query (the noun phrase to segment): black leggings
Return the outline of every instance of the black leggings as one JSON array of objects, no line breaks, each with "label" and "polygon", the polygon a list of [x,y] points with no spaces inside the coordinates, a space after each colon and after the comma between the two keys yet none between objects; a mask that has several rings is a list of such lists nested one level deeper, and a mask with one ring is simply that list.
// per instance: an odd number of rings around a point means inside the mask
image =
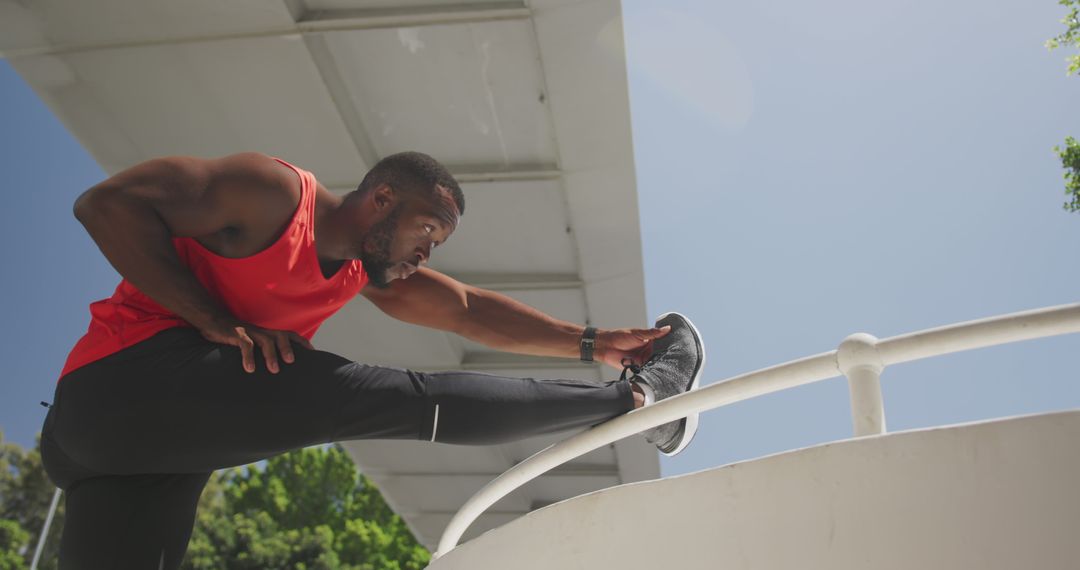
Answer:
[{"label": "black leggings", "polygon": [[42,458],[48,475],[65,492],[66,518],[60,550],[61,569],[177,568],[182,560],[193,525],[198,498],[212,470],[258,461],[293,449],[335,441],[362,439],[416,439],[441,443],[487,445],[600,423],[633,409],[633,395],[627,382],[594,383],[579,381],[511,378],[473,372],[424,373],[359,364],[327,352],[296,349],[296,361],[271,375],[260,362],[255,373],[244,373],[238,349],[205,341],[195,329],[175,328],[69,373],[60,381],[42,432]]}]

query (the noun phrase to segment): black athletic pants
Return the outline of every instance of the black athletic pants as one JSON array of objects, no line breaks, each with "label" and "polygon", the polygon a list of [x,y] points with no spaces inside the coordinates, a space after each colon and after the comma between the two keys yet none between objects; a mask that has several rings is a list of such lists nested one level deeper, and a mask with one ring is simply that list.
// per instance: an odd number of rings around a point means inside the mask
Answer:
[{"label": "black athletic pants", "polygon": [[577,381],[510,378],[472,372],[425,373],[359,364],[327,352],[296,348],[296,361],[271,375],[260,361],[254,374],[243,371],[239,349],[208,342],[193,328],[175,328],[70,373],[60,381],[42,432],[42,456],[47,473],[66,494],[66,518],[60,550],[61,569],[176,569],[182,560],[192,530],[198,498],[212,470],[258,461],[296,448],[336,441],[358,439],[414,439],[456,444],[492,444],[599,423],[633,409],[632,391],[626,381],[602,384]]}]

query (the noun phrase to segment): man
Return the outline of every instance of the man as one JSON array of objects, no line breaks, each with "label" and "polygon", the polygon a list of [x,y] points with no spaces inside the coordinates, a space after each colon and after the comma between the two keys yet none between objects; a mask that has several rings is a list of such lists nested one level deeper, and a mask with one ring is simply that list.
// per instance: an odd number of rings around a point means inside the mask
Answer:
[{"label": "man", "polygon": [[[341,198],[330,193],[309,172],[261,154],[247,153],[211,160],[177,156],[152,160],[115,175],[81,195],[74,213],[123,278],[112,298],[91,304],[91,325],[68,358],[42,433],[42,455],[51,479],[66,492],[66,522],[61,545],[61,568],[177,568],[183,558],[201,491],[212,470],[248,463],[303,446],[348,439],[403,438],[462,444],[491,444],[559,430],[594,425],[648,403],[695,388],[705,356],[696,329],[681,315],[667,314],[651,329],[598,330],[560,321],[502,295],[466,285],[425,267],[434,249],[451,237],[465,208],[463,193],[447,170],[427,154],[403,153],[384,158],[367,174],[357,190]],[[510,378],[467,372],[425,373],[363,365],[313,348],[309,342],[321,323],[358,293],[399,320],[456,333],[495,348],[529,354],[600,360],[625,372],[621,381],[608,383]],[[667,454],[681,452],[696,431],[696,415],[650,430],[645,436]]]}]

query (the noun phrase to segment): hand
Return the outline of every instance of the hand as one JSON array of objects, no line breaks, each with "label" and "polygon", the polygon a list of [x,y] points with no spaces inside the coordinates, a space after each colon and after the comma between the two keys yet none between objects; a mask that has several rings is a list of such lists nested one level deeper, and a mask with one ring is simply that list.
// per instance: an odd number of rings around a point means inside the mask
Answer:
[{"label": "hand", "polygon": [[649,358],[652,353],[653,341],[664,336],[670,332],[670,325],[661,328],[635,329],[598,330],[596,338],[595,359],[621,371],[623,367],[622,363],[623,359],[628,358],[635,364],[639,366]]},{"label": "hand", "polygon": [[275,374],[279,372],[278,353],[286,363],[293,363],[295,358],[291,342],[295,342],[308,349],[315,349],[307,339],[292,331],[287,331],[266,329],[238,321],[234,321],[199,330],[208,341],[240,347],[244,371],[251,373],[255,371],[255,346],[261,349],[268,370]]}]

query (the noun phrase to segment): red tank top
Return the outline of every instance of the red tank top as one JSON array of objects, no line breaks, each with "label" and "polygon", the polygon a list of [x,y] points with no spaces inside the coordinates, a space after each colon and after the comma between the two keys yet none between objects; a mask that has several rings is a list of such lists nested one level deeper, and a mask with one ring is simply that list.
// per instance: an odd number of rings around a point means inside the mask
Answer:
[{"label": "red tank top", "polygon": [[[313,174],[276,158],[296,172],[301,179],[302,197],[290,223],[274,244],[259,252],[245,258],[225,258],[210,251],[193,238],[173,238],[173,244],[180,258],[208,291],[239,319],[268,329],[289,330],[311,339],[322,323],[358,293],[368,280],[359,260],[348,261],[329,279],[324,277],[317,258],[313,232],[314,209],[317,184]],[[91,321],[87,333],[78,341],[69,355],[61,375],[144,340],[165,329],[191,325],[141,292],[125,279],[121,281],[112,297],[90,304]]]}]

